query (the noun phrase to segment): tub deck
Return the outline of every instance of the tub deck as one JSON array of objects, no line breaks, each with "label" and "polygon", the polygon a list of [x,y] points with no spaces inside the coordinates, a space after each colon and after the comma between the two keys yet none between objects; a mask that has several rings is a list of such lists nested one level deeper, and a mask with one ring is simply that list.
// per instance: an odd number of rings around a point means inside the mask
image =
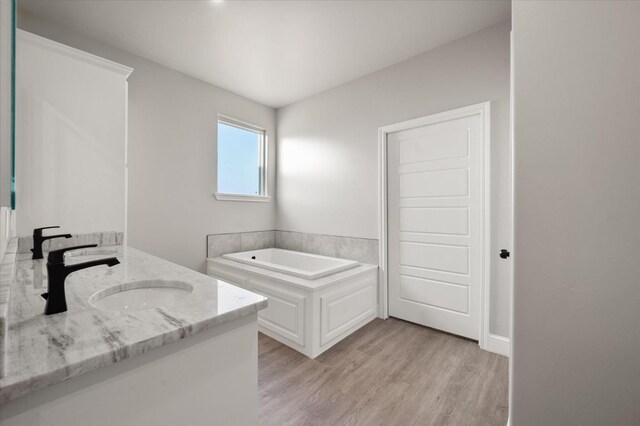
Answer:
[{"label": "tub deck", "polygon": [[306,279],[315,279],[333,274],[337,272],[353,268],[358,265],[358,262],[349,260],[293,251],[275,248],[262,249],[223,255],[222,257],[228,259],[274,271],[283,273]]}]

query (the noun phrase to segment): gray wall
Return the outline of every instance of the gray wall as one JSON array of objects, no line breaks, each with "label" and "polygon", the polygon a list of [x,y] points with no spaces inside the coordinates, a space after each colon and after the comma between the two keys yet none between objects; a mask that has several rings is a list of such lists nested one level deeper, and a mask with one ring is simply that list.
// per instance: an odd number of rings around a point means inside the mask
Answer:
[{"label": "gray wall", "polygon": [[517,2],[513,4],[516,208],[515,225],[515,278],[511,423],[515,426],[542,425],[640,425],[640,225],[640,2]]},{"label": "gray wall", "polygon": [[[492,207],[492,252],[497,253],[501,247],[509,247],[509,181],[510,159],[509,128],[509,23],[502,23],[297,103],[278,110],[278,230],[378,239],[378,128],[385,125],[486,101],[492,101]],[[510,301],[509,264],[495,256],[491,281],[492,307],[491,332],[503,336],[509,336],[509,305]]]},{"label": "gray wall", "polygon": [[269,188],[273,197],[275,185],[275,110],[121,50],[54,25],[27,14],[20,14],[18,26],[23,29],[134,68],[134,72],[129,79],[128,216],[128,243],[132,246],[199,271],[205,271],[206,245],[205,236],[211,233],[234,232],[249,230],[270,230],[275,228],[275,199],[268,203],[221,201],[215,200],[216,142],[217,133],[216,122],[218,112],[266,128],[269,141]]}]

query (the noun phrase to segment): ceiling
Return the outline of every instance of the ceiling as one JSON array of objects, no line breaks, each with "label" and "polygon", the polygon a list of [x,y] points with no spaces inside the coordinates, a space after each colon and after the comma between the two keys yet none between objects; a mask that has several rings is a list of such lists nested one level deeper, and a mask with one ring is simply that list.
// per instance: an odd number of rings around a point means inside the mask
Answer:
[{"label": "ceiling", "polygon": [[510,15],[510,1],[243,1],[219,0],[185,1],[122,0],[118,1],[40,0],[19,0],[20,10],[37,15],[91,37],[272,107],[281,107],[357,78],[508,19]]}]

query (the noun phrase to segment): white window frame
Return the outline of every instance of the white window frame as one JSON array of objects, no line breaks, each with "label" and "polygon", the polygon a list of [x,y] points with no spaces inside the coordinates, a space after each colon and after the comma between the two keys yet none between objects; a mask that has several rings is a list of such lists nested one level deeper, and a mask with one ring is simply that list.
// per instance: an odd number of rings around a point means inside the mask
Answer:
[{"label": "white window frame", "polygon": [[269,202],[271,198],[268,194],[268,135],[266,129],[254,125],[234,118],[218,114],[216,126],[216,132],[221,123],[241,129],[261,134],[260,155],[261,160],[260,167],[260,195],[236,194],[218,192],[218,147],[216,144],[216,192],[214,193],[216,200],[227,201]]}]

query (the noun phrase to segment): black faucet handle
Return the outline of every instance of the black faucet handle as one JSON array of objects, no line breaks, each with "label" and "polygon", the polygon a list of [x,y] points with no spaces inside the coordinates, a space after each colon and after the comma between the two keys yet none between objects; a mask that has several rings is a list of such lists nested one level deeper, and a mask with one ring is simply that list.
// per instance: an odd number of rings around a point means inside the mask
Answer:
[{"label": "black faucet handle", "polygon": [[50,251],[48,255],[48,263],[53,264],[64,263],[64,255],[67,251],[80,249],[87,248],[93,248],[99,246],[96,244],[90,244],[86,245],[82,245],[69,247]]},{"label": "black faucet handle", "polygon": [[60,228],[60,226],[45,226],[47,227],[35,228],[34,227],[33,234],[35,236],[42,236],[42,231],[45,229],[49,229]]}]

